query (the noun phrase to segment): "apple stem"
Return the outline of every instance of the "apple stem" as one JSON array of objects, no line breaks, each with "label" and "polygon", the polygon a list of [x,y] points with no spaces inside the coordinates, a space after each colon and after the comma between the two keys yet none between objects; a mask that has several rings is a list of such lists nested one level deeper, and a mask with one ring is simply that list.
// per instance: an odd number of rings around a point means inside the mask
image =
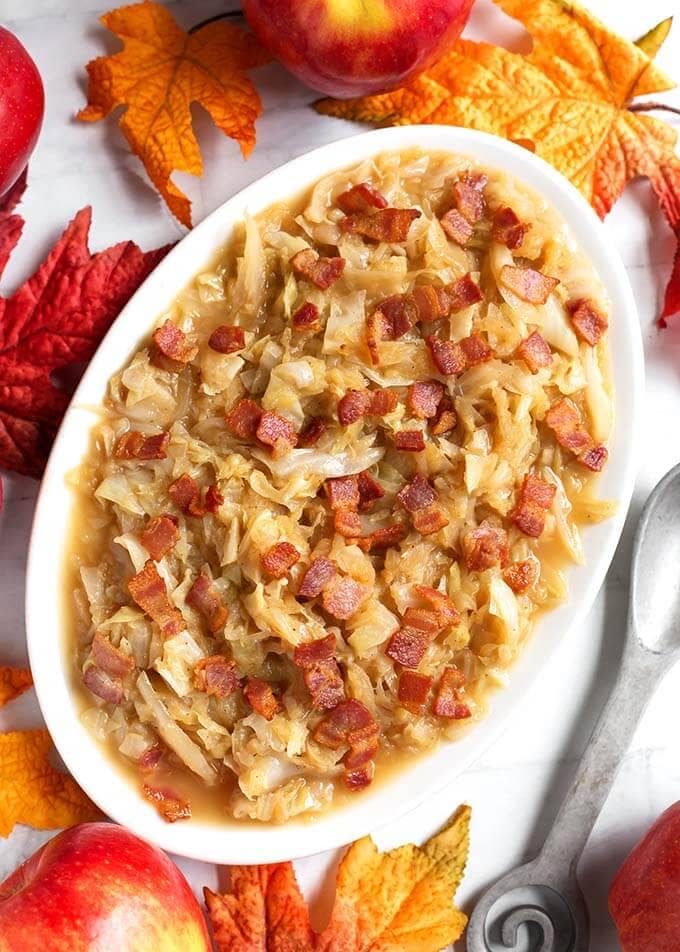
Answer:
[{"label": "apple stem", "polygon": [[630,112],[642,112],[656,110],[666,111],[675,114],[680,115],[680,108],[659,102],[644,102],[640,103],[635,103],[631,104],[627,107]]},{"label": "apple stem", "polygon": [[233,11],[227,12],[215,15],[203,20],[191,27],[188,31],[189,34],[193,34],[205,26],[224,19],[242,17],[243,15],[241,10],[235,10]]}]

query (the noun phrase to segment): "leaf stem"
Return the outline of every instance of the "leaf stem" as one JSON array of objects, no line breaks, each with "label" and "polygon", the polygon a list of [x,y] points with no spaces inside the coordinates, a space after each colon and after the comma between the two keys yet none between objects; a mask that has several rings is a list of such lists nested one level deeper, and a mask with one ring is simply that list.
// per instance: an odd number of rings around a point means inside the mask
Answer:
[{"label": "leaf stem", "polygon": [[640,103],[632,103],[627,107],[630,112],[642,112],[656,110],[666,111],[680,116],[680,108],[659,102],[644,102]]},{"label": "leaf stem", "polygon": [[192,26],[188,31],[189,34],[193,34],[202,28],[214,22],[217,22],[224,19],[242,17],[243,15],[241,10],[235,10],[233,11],[227,12],[215,15],[204,20]]}]

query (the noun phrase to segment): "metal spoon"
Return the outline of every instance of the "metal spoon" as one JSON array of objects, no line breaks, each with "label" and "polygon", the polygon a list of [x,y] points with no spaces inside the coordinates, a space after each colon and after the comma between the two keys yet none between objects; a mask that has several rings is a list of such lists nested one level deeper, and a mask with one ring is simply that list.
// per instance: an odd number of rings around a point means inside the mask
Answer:
[{"label": "metal spoon", "polygon": [[622,663],[617,681],[593,731],[573,781],[539,856],[505,875],[482,896],[472,914],[467,933],[468,952],[589,952],[589,921],[587,907],[576,877],[577,865],[596,820],[606,800],[636,728],[659,682],[680,656],[680,586],[677,579],[680,562],[680,463],[661,480],[647,501],[636,531],[632,563],[629,612]]}]

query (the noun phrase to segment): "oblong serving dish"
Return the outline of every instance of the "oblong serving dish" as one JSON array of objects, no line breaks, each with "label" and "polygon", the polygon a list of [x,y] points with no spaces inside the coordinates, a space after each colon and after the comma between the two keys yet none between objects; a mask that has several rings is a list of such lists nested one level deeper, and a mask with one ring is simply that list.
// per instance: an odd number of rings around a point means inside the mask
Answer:
[{"label": "oblong serving dish", "polygon": [[[595,213],[570,183],[544,162],[518,146],[485,133],[449,127],[413,126],[373,131],[327,145],[282,166],[240,192],[205,219],[172,250],[125,307],[100,346],[77,389],[53,447],[38,500],[29,551],[26,608],[29,655],[39,703],[59,753],[78,783],[106,814],[152,842],[175,853],[205,861],[236,864],[274,862],[322,851],[351,841],[412,808],[460,774],[497,736],[512,711],[523,701],[572,627],[583,621],[604,578],[619,538],[633,487],[635,471],[635,439],[643,389],[642,346],[635,303],[623,266]],[[70,684],[71,678],[62,631],[62,565],[73,500],[64,477],[85,455],[97,405],[102,402],[109,377],[131,356],[163,311],[227,241],[245,212],[256,213],[278,200],[302,191],[323,175],[385,151],[414,147],[467,154],[477,162],[498,168],[525,181],[544,196],[563,217],[599,275],[613,303],[610,342],[615,401],[615,422],[610,459],[599,486],[602,496],[619,501],[618,514],[584,533],[586,566],[569,569],[569,600],[541,620],[512,673],[511,685],[494,696],[488,717],[456,743],[446,743],[345,804],[313,820],[291,821],[282,826],[192,821],[170,825],[161,819],[112,762],[106,760],[100,747],[79,719]]]}]

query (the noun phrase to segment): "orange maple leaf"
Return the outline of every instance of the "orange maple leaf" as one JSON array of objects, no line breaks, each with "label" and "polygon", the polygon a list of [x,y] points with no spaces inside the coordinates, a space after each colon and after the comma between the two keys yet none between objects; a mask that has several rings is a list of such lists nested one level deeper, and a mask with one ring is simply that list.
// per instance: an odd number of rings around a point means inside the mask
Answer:
[{"label": "orange maple leaf", "polygon": [[[636,44],[615,34],[579,5],[565,0],[494,0],[506,13],[523,23],[534,39],[533,49],[525,56],[490,44],[460,39],[443,59],[405,87],[383,94],[343,101],[324,99],[314,104],[319,112],[327,115],[382,124],[438,123],[463,126],[493,133],[528,146],[571,180],[603,218],[631,179],[641,175],[648,178],[672,230],[680,243],[680,158],[675,154],[677,132],[655,117],[643,114],[659,104],[633,102],[637,97],[669,90],[676,84],[656,67],[652,60],[668,32],[670,20],[662,22]],[[672,273],[659,322],[680,310],[680,252],[676,252]]]},{"label": "orange maple leaf", "polygon": [[231,894],[221,895],[204,890],[218,950],[224,952],[300,952],[400,952],[436,952],[459,938],[468,919],[451,903],[465,870],[469,844],[470,807],[461,807],[444,830],[419,847],[409,844],[381,854],[368,836],[351,845],[338,868],[335,901],[328,926],[318,935],[311,928],[308,909],[299,889],[291,863],[262,866],[232,867],[231,872]]},{"label": "orange maple leaf", "polygon": [[0,666],[0,707],[18,697],[31,687],[33,683],[30,671],[26,669],[21,669],[5,666]]},{"label": "orange maple leaf", "polygon": [[209,23],[189,34],[180,29],[168,10],[157,3],[147,0],[105,13],[100,21],[123,40],[124,49],[115,55],[100,57],[88,63],[88,105],[78,113],[78,119],[97,122],[120,105],[127,107],[118,122],[132,150],[143,162],[150,178],[175,216],[187,227],[191,227],[191,203],[170,178],[173,171],[182,171],[201,176],[202,165],[200,150],[192,128],[190,106],[195,101],[203,105],[220,131],[239,142],[243,156],[247,157],[256,143],[255,121],[261,112],[261,101],[245,71],[266,63],[270,58],[252,35],[235,26],[221,21]]}]

